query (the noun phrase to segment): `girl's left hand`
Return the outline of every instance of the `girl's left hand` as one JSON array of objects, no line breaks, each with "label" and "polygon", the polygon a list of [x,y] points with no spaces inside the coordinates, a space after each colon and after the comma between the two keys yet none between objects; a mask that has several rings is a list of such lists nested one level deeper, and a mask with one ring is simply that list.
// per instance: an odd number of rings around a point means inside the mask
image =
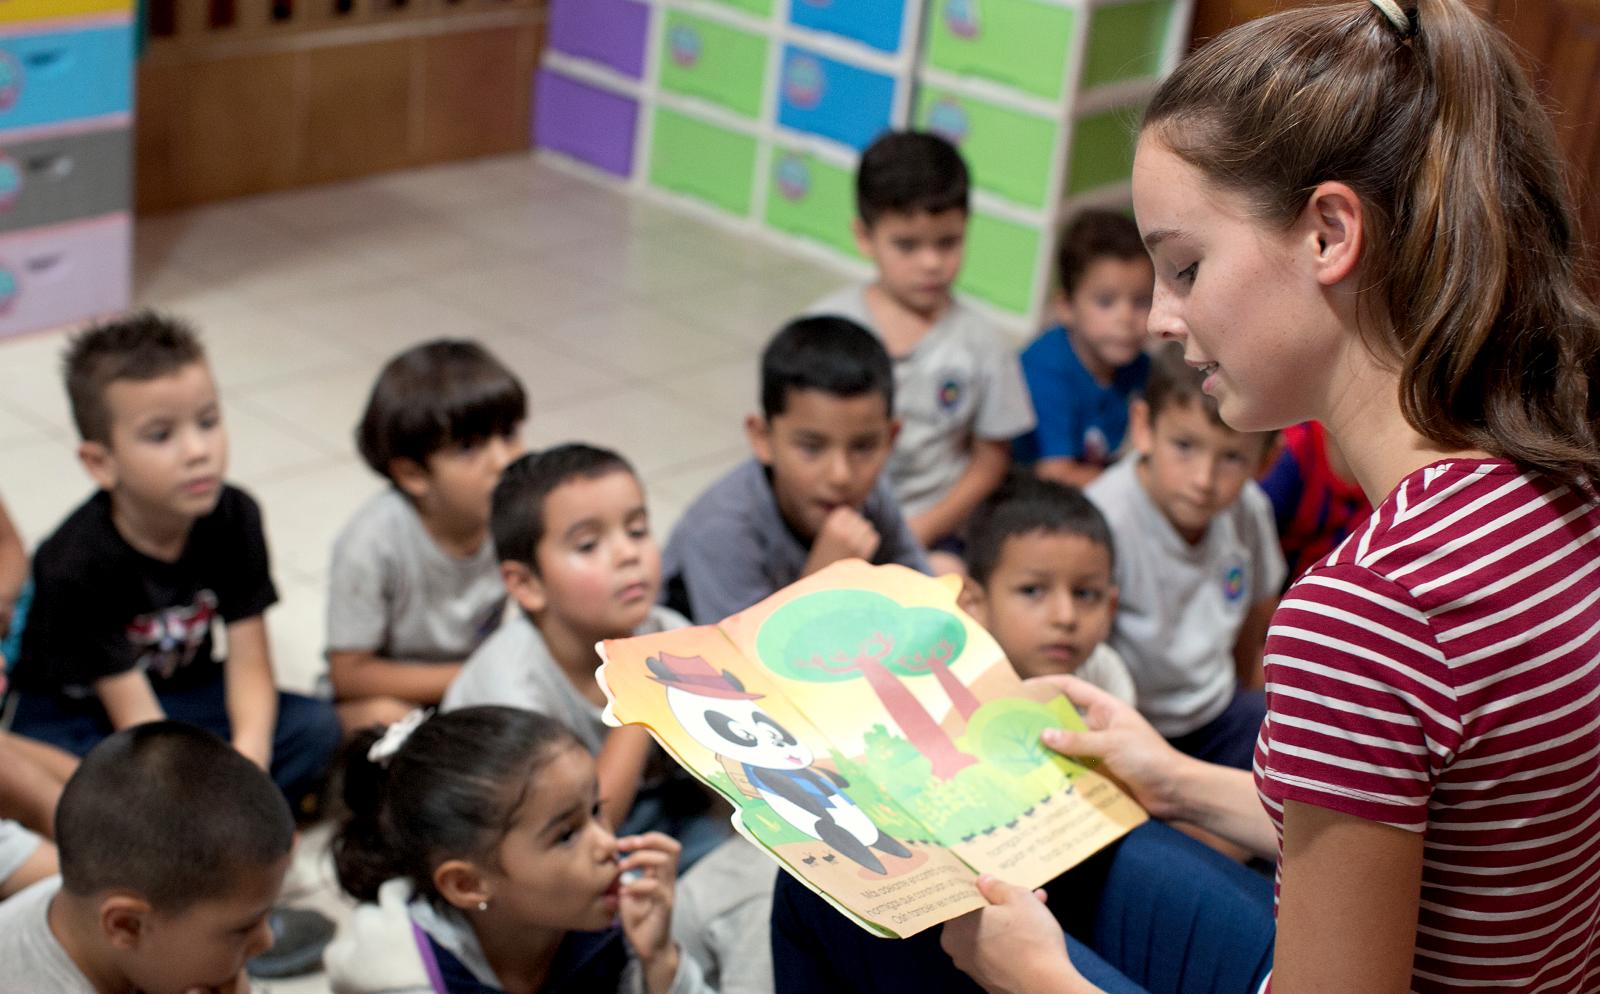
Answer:
[{"label": "girl's left hand", "polygon": [[[644,966],[649,989],[665,991],[677,969],[677,948],[671,936],[671,915],[681,843],[658,831],[641,835],[621,838],[617,843],[622,858],[618,867],[624,875],[620,890],[619,914],[623,931]],[[654,981],[664,975],[667,985],[659,987]]]}]

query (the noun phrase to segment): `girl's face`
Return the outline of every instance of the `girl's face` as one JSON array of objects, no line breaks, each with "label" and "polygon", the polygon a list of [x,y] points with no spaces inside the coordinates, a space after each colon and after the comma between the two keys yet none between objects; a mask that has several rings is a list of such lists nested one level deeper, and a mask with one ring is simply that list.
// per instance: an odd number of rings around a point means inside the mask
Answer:
[{"label": "girl's face", "polygon": [[1204,390],[1218,399],[1222,417],[1234,430],[1253,431],[1279,428],[1317,416],[1327,392],[1327,376],[1345,339],[1329,319],[1328,301],[1315,269],[1318,239],[1310,213],[1283,232],[1252,218],[1240,196],[1217,188],[1147,131],[1140,139],[1132,175],[1136,220],[1155,264],[1155,287],[1149,321],[1151,334],[1184,343],[1186,361],[1208,372]]},{"label": "girl's face", "polygon": [[563,750],[535,772],[512,826],[498,847],[495,867],[484,869],[494,913],[512,922],[542,929],[592,931],[607,928],[615,918],[619,904],[620,877],[616,837],[598,818],[598,788],[593,757],[575,744]]}]

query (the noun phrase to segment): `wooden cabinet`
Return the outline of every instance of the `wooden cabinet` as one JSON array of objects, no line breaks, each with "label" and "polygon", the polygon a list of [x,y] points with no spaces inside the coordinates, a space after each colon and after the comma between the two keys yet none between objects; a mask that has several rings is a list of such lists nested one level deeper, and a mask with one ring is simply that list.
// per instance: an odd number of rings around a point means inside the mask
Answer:
[{"label": "wooden cabinet", "polygon": [[345,179],[386,170],[529,148],[533,78],[543,36],[544,4],[538,0],[151,0],[149,46],[138,71],[137,204],[140,211],[153,212],[308,183]]}]

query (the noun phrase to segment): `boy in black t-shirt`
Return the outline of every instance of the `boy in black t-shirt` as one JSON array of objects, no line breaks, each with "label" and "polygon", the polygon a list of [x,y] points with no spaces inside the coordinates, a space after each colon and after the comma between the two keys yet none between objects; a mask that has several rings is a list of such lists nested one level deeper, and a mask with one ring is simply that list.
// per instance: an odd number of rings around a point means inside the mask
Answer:
[{"label": "boy in black t-shirt", "polygon": [[[166,716],[211,730],[271,775],[292,803],[298,803],[321,780],[341,736],[331,704],[276,690],[262,612],[277,601],[259,509],[252,497],[222,481],[227,463],[227,436],[210,367],[194,334],[181,323],[147,312],[86,331],[71,342],[65,360],[66,383],[81,441],[77,456],[100,489],[39,546],[33,562],[34,596],[12,680],[17,695],[12,730],[82,756],[113,731]],[[225,625],[227,659],[218,665],[212,628]]]}]

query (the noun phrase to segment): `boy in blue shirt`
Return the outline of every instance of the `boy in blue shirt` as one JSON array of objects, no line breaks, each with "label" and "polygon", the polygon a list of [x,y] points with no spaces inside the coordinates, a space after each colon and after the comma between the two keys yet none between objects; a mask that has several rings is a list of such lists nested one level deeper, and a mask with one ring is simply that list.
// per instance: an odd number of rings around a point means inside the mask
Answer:
[{"label": "boy in blue shirt", "polygon": [[1014,455],[1018,464],[1032,464],[1038,476],[1081,487],[1095,479],[1120,451],[1128,425],[1130,399],[1143,390],[1151,364],[1143,352],[1154,278],[1153,269],[1133,220],[1117,212],[1091,209],[1080,214],[1064,232],[1058,254],[1058,272],[1061,289],[1054,308],[1061,323],[1041,334],[1021,355],[1022,368],[1037,415],[1038,426],[1015,442]]}]

